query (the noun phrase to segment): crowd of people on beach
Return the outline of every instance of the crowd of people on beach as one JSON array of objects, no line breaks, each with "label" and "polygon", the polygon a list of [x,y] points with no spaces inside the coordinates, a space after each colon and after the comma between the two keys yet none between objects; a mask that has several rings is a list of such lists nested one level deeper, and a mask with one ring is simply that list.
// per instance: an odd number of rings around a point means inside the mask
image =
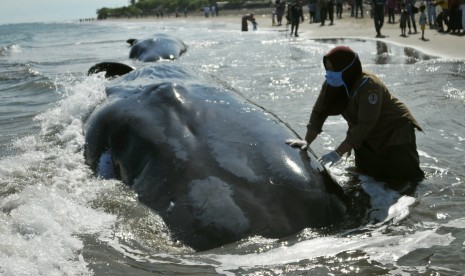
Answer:
[{"label": "crowd of people on beach", "polygon": [[209,16],[213,17],[218,16],[218,7],[217,2],[214,2],[211,4],[204,5],[203,9],[204,15],[207,19]]},{"label": "crowd of people on beach", "polygon": [[[428,28],[443,33],[448,33],[465,37],[465,0],[274,0],[272,10],[272,26],[290,25],[290,32],[291,36],[299,37],[299,25],[305,21],[305,15],[308,11],[308,23],[320,23],[320,26],[334,25],[336,19],[342,19],[344,11],[354,18],[363,18],[367,16],[373,19],[377,38],[383,38],[382,29],[387,16],[387,24],[399,24],[401,37],[407,37],[412,34],[416,34],[421,31],[421,39],[427,41],[424,31]],[[202,7],[201,11],[205,17],[217,17],[219,13],[218,2],[210,1]],[[248,31],[248,22],[252,22],[253,30],[257,30],[258,24],[252,12],[241,16],[241,31]],[[175,17],[188,17],[188,10],[179,8],[174,11]],[[169,17],[173,14],[166,12],[161,8],[156,11],[156,18]]]},{"label": "crowd of people on beach", "polygon": [[[465,36],[464,25],[465,27],[465,0],[365,0],[275,0],[274,4],[275,8],[272,15],[272,22],[273,26],[282,26],[283,16],[287,19],[287,24],[291,24],[291,34],[297,37],[298,24],[304,21],[302,11],[305,5],[307,6],[309,18],[308,23],[320,23],[320,26],[324,26],[328,20],[330,25],[334,25],[334,19],[342,19],[342,16],[344,8],[349,11],[351,17],[358,18],[363,18],[368,14],[374,21],[375,30],[378,38],[383,38],[381,31],[384,23],[385,17],[389,17],[387,23],[392,24],[399,24],[401,31],[401,36],[407,37],[407,27],[409,35],[418,33],[417,22],[422,34],[421,39],[428,41],[425,37],[425,31],[427,26],[440,32]],[[396,16],[400,18],[396,23]],[[419,14],[418,20],[415,16]]]}]

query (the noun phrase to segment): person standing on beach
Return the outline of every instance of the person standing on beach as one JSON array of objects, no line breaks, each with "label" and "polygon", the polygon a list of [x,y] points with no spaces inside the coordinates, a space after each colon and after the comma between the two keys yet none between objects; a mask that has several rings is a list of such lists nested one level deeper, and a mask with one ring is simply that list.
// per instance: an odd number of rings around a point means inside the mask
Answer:
[{"label": "person standing on beach", "polygon": [[462,13],[462,35],[465,35],[465,0],[461,0],[460,4],[460,8]]},{"label": "person standing on beach", "polygon": [[348,122],[348,129],[345,140],[336,148],[323,156],[318,160],[324,165],[332,166],[340,160],[342,156],[354,150],[355,154],[355,164],[358,171],[383,181],[400,180],[419,181],[424,178],[424,174],[419,165],[419,157],[416,146],[415,128],[421,131],[421,127],[405,105],[392,95],[386,86],[375,74],[362,70],[362,66],[358,56],[353,50],[345,46],[337,46],[328,52],[323,58],[323,62],[326,72],[325,80],[311,113],[304,140],[296,139],[289,139],[284,142],[293,147],[298,147],[302,150],[307,150],[310,145],[322,131],[322,127],[329,116],[341,115]]},{"label": "person standing on beach", "polygon": [[309,23],[314,23],[315,21],[315,11],[316,7],[315,0],[308,0],[309,19]]},{"label": "person standing on beach", "polygon": [[[440,28],[439,32],[449,32],[449,0],[436,0],[436,3],[441,6],[442,11],[441,22],[437,22],[440,24],[438,24]],[[444,30],[444,25],[446,25],[447,29],[448,30]]]},{"label": "person standing on beach", "polygon": [[426,6],[422,4],[419,9],[420,11],[419,22],[420,28],[422,32],[422,35],[421,40],[426,41],[425,37],[424,36],[426,26],[427,22],[427,18],[425,12],[425,10]]},{"label": "person standing on beach", "polygon": [[330,24],[328,25],[333,25],[334,23],[334,0],[328,0],[327,11],[329,21],[330,19]]},{"label": "person standing on beach", "polygon": [[436,22],[437,20],[436,7],[436,2],[433,0],[426,0],[426,7],[428,18],[429,26],[431,30],[433,28],[438,25],[437,24]]},{"label": "person standing on beach", "polygon": [[328,14],[327,8],[328,4],[328,0],[317,0],[317,6],[319,7],[320,15],[320,26],[324,26],[327,18],[327,12]]},{"label": "person standing on beach", "polygon": [[350,11],[350,15],[351,17],[355,17],[355,0],[348,0],[347,2],[349,6]]},{"label": "person standing on beach", "polygon": [[210,7],[207,5],[205,5],[203,9],[205,18],[208,18],[209,16],[210,11]]},{"label": "person standing on beach", "polygon": [[397,6],[397,1],[395,0],[387,0],[388,19],[388,23],[394,24],[395,22],[395,10]]},{"label": "person standing on beach", "polygon": [[276,0],[275,2],[276,8],[277,26],[281,26],[282,24],[282,19],[285,12],[286,4],[284,1],[285,0]]},{"label": "person standing on beach", "polygon": [[408,17],[408,12],[405,7],[405,4],[403,3],[402,2],[401,7],[400,22],[401,36],[403,37],[407,37],[406,33],[406,29]]},{"label": "person standing on beach", "polygon": [[460,29],[462,29],[461,15],[460,8],[460,0],[450,0],[449,13],[450,17],[449,18],[449,30],[453,33],[460,33]]},{"label": "person standing on beach", "polygon": [[336,0],[336,16],[338,19],[342,19],[343,8],[343,4],[344,0]]},{"label": "person standing on beach", "polygon": [[409,28],[409,34],[411,34],[411,24],[412,26],[416,35],[417,31],[415,19],[415,13],[414,9],[416,9],[415,5],[414,7],[414,1],[416,0],[405,0],[405,3],[406,9],[408,12],[409,16],[407,20],[408,30]]},{"label": "person standing on beach", "polygon": [[377,34],[376,36],[377,38],[381,38],[385,37],[381,34],[381,28],[383,27],[384,21],[384,14],[385,0],[373,0],[373,13],[375,29]]},{"label": "person standing on beach", "polygon": [[358,18],[358,12],[360,9],[360,15],[362,19],[364,17],[363,12],[363,1],[361,0],[355,0],[355,18]]},{"label": "person standing on beach", "polygon": [[292,2],[288,8],[288,14],[287,16],[290,21],[291,25],[291,31],[290,36],[295,35],[295,37],[299,37],[298,33],[299,23],[304,21],[303,10],[301,0],[297,0],[297,1]]},{"label": "person standing on beach", "polygon": [[216,6],[215,5],[211,5],[210,7],[210,11],[211,17],[214,17],[216,14]]}]

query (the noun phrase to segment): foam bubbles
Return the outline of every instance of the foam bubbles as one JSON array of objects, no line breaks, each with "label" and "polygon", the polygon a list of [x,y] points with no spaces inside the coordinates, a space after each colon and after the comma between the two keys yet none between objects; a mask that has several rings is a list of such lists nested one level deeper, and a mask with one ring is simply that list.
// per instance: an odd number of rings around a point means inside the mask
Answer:
[{"label": "foam bubbles", "polygon": [[3,47],[0,48],[0,56],[4,56],[13,54],[20,53],[22,50],[21,46],[17,44],[13,44]]},{"label": "foam bubbles", "polygon": [[41,125],[42,134],[46,135],[54,132],[58,129],[66,128],[73,123],[76,119],[79,120],[86,118],[97,105],[106,97],[104,85],[106,82],[102,74],[97,74],[84,79],[85,80],[76,80],[71,76],[64,76],[57,80],[56,86],[62,90],[58,91],[63,98],[57,106],[35,117],[35,120],[40,121]]},{"label": "foam bubbles", "polygon": [[28,136],[15,141],[13,146],[17,148],[19,154],[0,160],[0,183],[4,183],[0,189],[2,197],[0,204],[0,224],[2,229],[0,233],[0,261],[1,273],[8,275],[61,275],[92,274],[81,254],[84,245],[81,237],[88,235],[99,235],[112,228],[117,220],[116,216],[93,208],[93,204],[101,193],[111,192],[114,188],[114,183],[93,178],[89,168],[85,166],[81,150],[84,143],[82,117],[86,116],[104,96],[102,82],[95,78],[87,78],[81,81],[64,84],[68,90],[62,101],[54,108],[36,117],[41,126],[41,134]]}]

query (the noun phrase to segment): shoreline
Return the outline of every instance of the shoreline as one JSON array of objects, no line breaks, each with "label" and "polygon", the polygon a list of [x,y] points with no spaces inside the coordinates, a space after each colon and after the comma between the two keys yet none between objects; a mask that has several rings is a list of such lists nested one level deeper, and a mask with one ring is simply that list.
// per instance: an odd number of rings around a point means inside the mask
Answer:
[{"label": "shoreline", "polygon": [[[427,26],[425,33],[426,41],[421,40],[421,32],[419,24],[416,21],[418,33],[402,37],[398,21],[400,17],[396,14],[396,24],[387,23],[387,16],[381,31],[385,38],[377,38],[373,20],[367,11],[363,18],[357,18],[351,17],[348,10],[343,10],[342,19],[334,19],[334,25],[330,25],[328,20],[324,26],[320,26],[320,23],[309,23],[307,8],[304,8],[304,13],[305,21],[299,25],[300,39],[358,39],[380,41],[414,49],[426,54],[444,59],[461,60],[465,60],[465,36],[439,32],[435,29],[431,29]],[[285,19],[282,26],[272,26],[272,21],[271,17],[272,9],[249,10],[236,10],[220,11],[219,17],[204,17],[203,13],[194,14],[190,13],[187,17],[165,17],[159,20],[155,17],[135,18],[109,19],[102,22],[121,21],[134,22],[179,21],[195,22],[198,21],[222,22],[230,24],[237,24],[237,30],[241,31],[241,19],[242,15],[253,12],[258,24],[258,31],[263,30],[267,31],[274,30],[286,30]],[[252,26],[249,22],[249,32],[252,32]],[[290,24],[286,27],[290,31]],[[415,20],[418,21],[418,13]]]}]

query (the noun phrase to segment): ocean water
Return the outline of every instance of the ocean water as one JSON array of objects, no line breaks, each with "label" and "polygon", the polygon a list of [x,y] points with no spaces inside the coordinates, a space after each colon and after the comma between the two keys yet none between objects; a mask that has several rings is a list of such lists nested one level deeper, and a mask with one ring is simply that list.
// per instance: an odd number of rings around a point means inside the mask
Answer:
[{"label": "ocean water", "polygon": [[[465,66],[463,60],[445,60],[424,54],[413,49],[373,40],[315,40],[309,31],[297,39],[287,38],[285,28],[244,33],[240,32],[240,24],[222,24],[219,17],[218,22],[202,21],[195,24],[187,21],[55,23],[0,25],[0,275],[170,275],[177,274],[200,275],[328,275],[354,274],[367,275],[459,275],[465,273],[465,169]],[[413,190],[402,194],[367,176],[350,173],[347,169],[355,163],[351,157],[330,170],[355,201],[366,202],[368,207],[361,215],[359,226],[326,234],[310,229],[282,240],[275,240],[253,237],[206,252],[196,252],[170,239],[169,232],[160,217],[138,202],[136,195],[120,181],[95,178],[84,162],[82,149],[84,144],[83,124],[90,113],[105,97],[104,87],[107,82],[102,75],[86,76],[88,68],[101,61],[118,61],[140,68],[145,64],[128,59],[129,47],[125,41],[130,38],[147,38],[156,33],[171,34],[183,40],[190,48],[176,63],[210,75],[220,83],[275,114],[303,136],[310,112],[324,77],[321,57],[335,45],[347,45],[359,53],[364,68],[378,74],[396,96],[407,104],[424,129],[424,133],[416,133],[422,168],[428,177]],[[333,117],[327,123],[323,133],[311,146],[319,155],[335,147],[345,137],[346,123],[341,117]]]}]

